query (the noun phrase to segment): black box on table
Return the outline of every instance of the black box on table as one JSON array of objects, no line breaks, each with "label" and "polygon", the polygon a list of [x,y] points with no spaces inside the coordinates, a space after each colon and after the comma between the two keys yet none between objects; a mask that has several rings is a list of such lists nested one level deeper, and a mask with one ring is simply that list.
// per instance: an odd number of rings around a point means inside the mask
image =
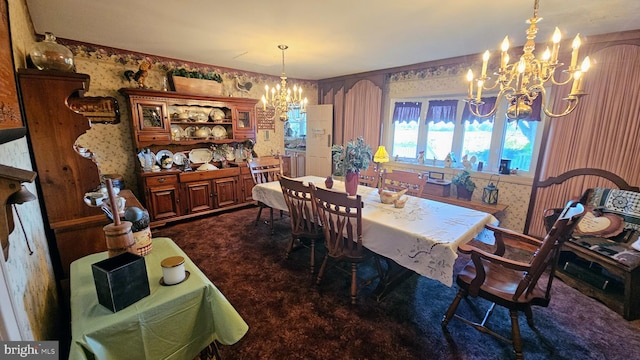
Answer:
[{"label": "black box on table", "polygon": [[121,310],[143,298],[149,295],[150,291],[145,261],[144,257],[127,252],[114,256],[91,265],[98,299],[99,303],[114,312]]}]

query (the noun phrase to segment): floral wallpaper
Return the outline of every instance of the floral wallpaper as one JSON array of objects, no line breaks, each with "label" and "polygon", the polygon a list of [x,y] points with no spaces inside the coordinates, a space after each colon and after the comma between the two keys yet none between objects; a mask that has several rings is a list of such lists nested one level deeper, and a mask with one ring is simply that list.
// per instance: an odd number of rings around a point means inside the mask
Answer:
[{"label": "floral wallpaper", "polygon": [[[221,75],[223,82],[223,96],[260,99],[264,91],[265,84],[271,86],[279,81],[278,77],[252,73],[247,73],[235,70],[127,52],[69,41],[59,40],[73,51],[76,72],[91,75],[90,86],[85,96],[112,96],[118,99],[121,117],[120,124],[93,124],[91,129],[78,139],[78,144],[91,150],[95,155],[100,174],[119,174],[123,176],[126,186],[137,194],[137,177],[135,173],[136,151],[132,140],[130,115],[126,98],[117,91],[122,88],[136,87],[135,83],[128,80],[123,73],[128,70],[137,71],[141,62],[147,61],[152,64],[144,84],[150,89],[162,90],[168,69],[184,68],[206,72],[215,72]],[[258,130],[254,151],[260,156],[284,152],[284,123],[276,119],[274,130]],[[303,93],[308,99],[310,104],[317,104],[317,83],[309,81],[302,82],[290,79],[288,84],[297,84],[303,87]]]}]

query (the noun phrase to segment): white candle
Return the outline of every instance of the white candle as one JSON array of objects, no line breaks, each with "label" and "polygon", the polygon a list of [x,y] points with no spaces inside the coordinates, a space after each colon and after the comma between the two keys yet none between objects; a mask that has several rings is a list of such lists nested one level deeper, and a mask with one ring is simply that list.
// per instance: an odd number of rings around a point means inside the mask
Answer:
[{"label": "white candle", "polygon": [[467,73],[466,78],[469,83],[468,95],[468,99],[472,99],[473,97],[473,73],[471,69],[469,69]]},{"label": "white candle", "polygon": [[161,263],[163,276],[163,280],[164,284],[168,285],[172,285],[177,284],[183,281],[186,277],[185,266],[184,267],[185,262],[184,258],[180,256],[175,256],[164,259]]},{"label": "white candle", "polygon": [[501,57],[501,68],[503,68],[503,69],[507,66],[508,62],[508,56],[507,52],[510,46],[508,36],[506,36],[503,41],[501,47],[502,52]]},{"label": "white candle", "polygon": [[575,94],[579,91],[582,86],[581,87],[582,78],[581,74],[582,75],[581,71],[576,71],[573,76],[574,79],[573,82],[570,94]]},{"label": "white candle", "polygon": [[488,60],[490,56],[490,54],[488,50],[486,50],[483,55],[483,63],[482,67],[481,78],[483,78],[486,76],[486,72],[488,63]]},{"label": "white candle", "polygon": [[556,26],[552,39],[553,44],[551,56],[551,61],[555,63],[557,60],[559,49],[559,45],[561,38],[561,33],[560,31]]},{"label": "white candle", "polygon": [[572,50],[573,48],[570,66],[570,69],[575,69],[577,62],[579,48],[581,44],[581,39],[580,41],[579,33],[574,39],[572,45]]}]

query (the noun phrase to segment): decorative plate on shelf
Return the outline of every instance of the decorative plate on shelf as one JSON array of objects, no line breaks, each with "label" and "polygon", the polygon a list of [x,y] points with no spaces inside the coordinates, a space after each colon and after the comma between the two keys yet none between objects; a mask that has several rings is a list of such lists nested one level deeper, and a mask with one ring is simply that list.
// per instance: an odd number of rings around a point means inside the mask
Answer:
[{"label": "decorative plate on shelf", "polygon": [[168,150],[160,150],[156,155],[156,160],[158,164],[158,165],[162,166],[162,159],[165,155],[166,156],[172,159],[173,162],[173,153]]},{"label": "decorative plate on shelf", "polygon": [[194,137],[195,127],[191,126],[189,126],[183,130],[183,135],[186,137],[190,138]]},{"label": "decorative plate on shelf", "polygon": [[181,127],[177,125],[171,125],[171,134],[172,140],[177,140],[181,139],[184,135],[183,131]]},{"label": "decorative plate on shelf", "polygon": [[173,159],[174,164],[180,166],[184,165],[187,160],[187,158],[184,153],[180,152],[178,152],[174,154]]},{"label": "decorative plate on shelf", "polygon": [[207,163],[211,161],[213,157],[213,155],[212,151],[206,148],[202,148],[200,149],[194,149],[189,152],[189,160],[193,163]]},{"label": "decorative plate on shelf", "polygon": [[220,140],[228,138],[227,137],[227,133],[226,129],[222,126],[221,125],[217,125],[211,128],[211,137],[216,140]]},{"label": "decorative plate on shelf", "polygon": [[209,118],[214,122],[223,122],[225,118],[225,112],[218,108],[213,108],[209,113]]}]

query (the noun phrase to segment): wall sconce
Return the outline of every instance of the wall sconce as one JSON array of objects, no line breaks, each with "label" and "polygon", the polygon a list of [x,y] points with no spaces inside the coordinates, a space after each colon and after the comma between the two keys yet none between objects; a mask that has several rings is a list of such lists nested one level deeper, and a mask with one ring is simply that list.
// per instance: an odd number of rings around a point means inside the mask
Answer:
[{"label": "wall sconce", "polygon": [[14,230],[13,213],[11,205],[16,204],[20,204],[35,199],[35,196],[28,191],[22,184],[24,182],[33,182],[37,176],[36,172],[25,170],[4,165],[0,165],[0,204],[5,204],[5,211],[0,211],[0,242],[3,252],[5,260],[8,260],[9,248],[9,234]]},{"label": "wall sconce", "polygon": [[495,175],[491,175],[489,182],[489,184],[483,189],[482,202],[490,205],[497,204],[498,200],[498,195],[499,191],[497,187],[497,185],[499,182],[499,177],[498,175],[498,180],[494,186],[494,184],[491,180]]}]

